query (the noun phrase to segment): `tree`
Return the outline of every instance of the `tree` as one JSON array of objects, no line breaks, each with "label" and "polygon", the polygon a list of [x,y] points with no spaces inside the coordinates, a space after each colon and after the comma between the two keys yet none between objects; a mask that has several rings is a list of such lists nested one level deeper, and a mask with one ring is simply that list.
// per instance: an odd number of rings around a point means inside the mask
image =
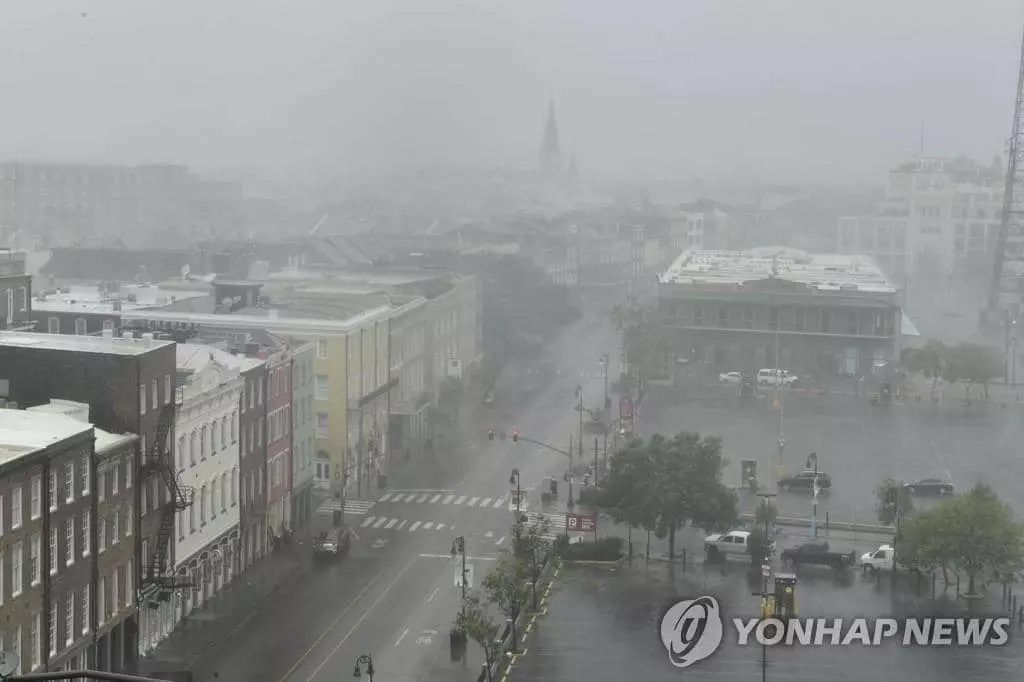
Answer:
[{"label": "tree", "polygon": [[537,585],[546,561],[552,549],[552,544],[547,538],[551,531],[551,523],[545,515],[539,523],[528,525],[519,520],[513,525],[513,553],[517,560],[521,562],[528,572],[531,584],[531,598],[532,608],[535,612],[538,606],[537,593]]},{"label": "tree", "polygon": [[499,559],[495,567],[482,582],[482,586],[490,602],[496,606],[511,622],[512,650],[517,650],[517,632],[516,623],[522,611],[530,596],[526,586],[526,581],[529,576],[527,569],[512,553],[505,552]]},{"label": "tree", "polygon": [[875,490],[876,500],[876,511],[880,523],[895,526],[901,521],[900,516],[905,517],[913,510],[913,499],[908,490],[899,482],[891,478],[884,479]]},{"label": "tree", "polygon": [[1005,363],[1003,357],[996,349],[978,344],[962,343],[948,351],[948,359],[946,363],[946,369],[947,381],[959,381],[965,385],[965,398],[969,403],[971,386],[977,384],[982,386],[984,399],[988,400],[988,385],[992,380],[1005,374]]},{"label": "tree", "polygon": [[919,373],[932,380],[931,395],[933,399],[939,381],[943,377],[949,349],[940,341],[933,339],[926,342],[922,348],[908,350],[904,357],[904,364],[911,373]]},{"label": "tree", "polygon": [[1024,528],[1014,520],[1012,510],[987,486],[979,483],[967,493],[944,501],[933,508],[917,514],[905,524],[898,553],[904,563],[929,567],[937,566],[965,574],[968,579],[968,593],[976,593],[978,579],[988,576],[1003,579],[1020,571],[1024,564]]},{"label": "tree", "polygon": [[633,528],[641,528],[648,533],[647,558],[650,557],[650,535],[657,528],[657,515],[652,499],[648,492],[647,487],[654,478],[653,461],[642,440],[634,439],[610,457],[608,474],[604,482],[604,490],[601,501],[604,508],[616,522],[627,524],[629,531],[629,555],[632,556],[631,532]]},{"label": "tree", "polygon": [[486,606],[477,595],[468,595],[465,602],[463,611],[456,617],[455,625],[458,630],[464,633],[481,647],[484,651],[488,682],[492,680],[492,668],[500,652],[500,643],[498,642],[499,626],[488,613]]}]

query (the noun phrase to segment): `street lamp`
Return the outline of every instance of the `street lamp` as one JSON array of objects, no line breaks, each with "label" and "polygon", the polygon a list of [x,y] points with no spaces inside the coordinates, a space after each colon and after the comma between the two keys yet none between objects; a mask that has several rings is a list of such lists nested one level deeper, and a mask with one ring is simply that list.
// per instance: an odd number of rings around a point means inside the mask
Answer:
[{"label": "street lamp", "polygon": [[[582,385],[578,385],[576,389],[576,396],[578,400],[578,404],[576,408],[578,412],[578,425],[577,440],[579,451],[580,462],[583,462],[583,442],[582,438],[583,428],[583,415],[584,411],[583,400],[583,389]],[[573,467],[570,459],[570,469]]]},{"label": "street lamp", "polygon": [[369,654],[359,655],[354,668],[353,677],[359,679],[362,674],[361,666],[365,666],[366,672],[369,682],[373,682],[373,679],[375,671],[373,664],[372,658]]},{"label": "street lamp", "polygon": [[521,498],[520,473],[519,468],[514,468],[511,473],[509,483],[515,486],[516,496],[516,507],[517,519],[521,510],[521,506],[520,502]]},{"label": "street lamp", "polygon": [[820,491],[818,469],[818,458],[815,452],[811,452],[807,458],[806,465],[806,469],[813,469],[814,474],[813,483],[812,512],[810,530],[810,537],[811,541],[817,540],[817,504]]},{"label": "street lamp", "polygon": [[462,611],[463,615],[465,614],[467,573],[466,558],[466,545],[464,536],[459,536],[453,542],[451,549],[451,555],[453,559],[460,554],[462,558],[462,565],[461,572],[462,578],[461,583]]}]

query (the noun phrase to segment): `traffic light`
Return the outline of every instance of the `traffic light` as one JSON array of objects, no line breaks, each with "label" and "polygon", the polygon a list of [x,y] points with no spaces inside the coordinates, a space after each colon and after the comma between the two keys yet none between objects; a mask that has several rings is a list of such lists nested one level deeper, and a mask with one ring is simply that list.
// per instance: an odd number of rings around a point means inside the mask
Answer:
[{"label": "traffic light", "polygon": [[513,442],[518,442],[519,437],[520,435],[518,430],[513,430],[512,433],[512,438]]},{"label": "traffic light", "polygon": [[493,441],[495,436],[494,430],[489,428],[487,432],[488,440]]}]

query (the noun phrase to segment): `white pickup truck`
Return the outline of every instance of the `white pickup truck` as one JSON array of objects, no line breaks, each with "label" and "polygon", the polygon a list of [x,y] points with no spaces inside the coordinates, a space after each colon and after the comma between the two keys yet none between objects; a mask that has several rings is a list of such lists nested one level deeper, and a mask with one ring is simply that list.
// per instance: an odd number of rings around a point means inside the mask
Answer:
[{"label": "white pickup truck", "polygon": [[875,550],[865,553],[860,558],[860,565],[863,570],[868,573],[875,572],[887,572],[893,569],[894,556],[895,552],[891,545],[883,544]]},{"label": "white pickup truck", "polygon": [[[713,534],[706,536],[704,542],[705,552],[709,560],[717,560],[740,556],[748,557],[750,552],[750,545],[749,540],[752,532],[743,530],[735,530],[722,534]],[[773,555],[775,551],[775,542],[769,541],[769,555]]]}]

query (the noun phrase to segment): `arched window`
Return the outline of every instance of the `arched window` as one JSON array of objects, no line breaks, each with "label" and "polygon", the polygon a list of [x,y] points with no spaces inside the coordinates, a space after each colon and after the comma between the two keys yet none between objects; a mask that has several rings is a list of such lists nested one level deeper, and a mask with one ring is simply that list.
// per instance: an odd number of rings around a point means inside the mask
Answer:
[{"label": "arched window", "polygon": [[228,442],[228,418],[225,416],[221,421],[221,445],[222,449],[226,447]]},{"label": "arched window", "polygon": [[237,412],[234,412],[231,417],[231,442],[233,443],[237,441],[238,433],[238,426],[237,421],[238,419]]},{"label": "arched window", "polygon": [[186,438],[184,435],[178,438],[178,456],[179,470],[184,471],[186,459]]},{"label": "arched window", "polygon": [[229,481],[228,479],[228,475],[226,472],[221,475],[221,512],[226,511],[228,492]]},{"label": "arched window", "polygon": [[210,513],[211,519],[216,518],[218,505],[218,479],[214,478],[211,483],[211,500]]},{"label": "arched window", "polygon": [[207,451],[208,427],[205,423],[201,428],[200,443],[200,455],[202,460],[206,460]]},{"label": "arched window", "polygon": [[231,476],[231,503],[233,507],[237,504],[238,488],[238,468],[236,467],[232,469]]},{"label": "arched window", "polygon": [[191,432],[189,442],[189,449],[190,463],[193,467],[196,463],[196,455],[198,450],[197,445],[197,433],[194,428]]},{"label": "arched window", "polygon": [[189,507],[189,530],[190,534],[194,533],[196,528],[196,512],[197,506],[193,500]]},{"label": "arched window", "polygon": [[200,523],[205,525],[207,516],[209,490],[206,484],[204,484],[201,489],[200,502]]}]

